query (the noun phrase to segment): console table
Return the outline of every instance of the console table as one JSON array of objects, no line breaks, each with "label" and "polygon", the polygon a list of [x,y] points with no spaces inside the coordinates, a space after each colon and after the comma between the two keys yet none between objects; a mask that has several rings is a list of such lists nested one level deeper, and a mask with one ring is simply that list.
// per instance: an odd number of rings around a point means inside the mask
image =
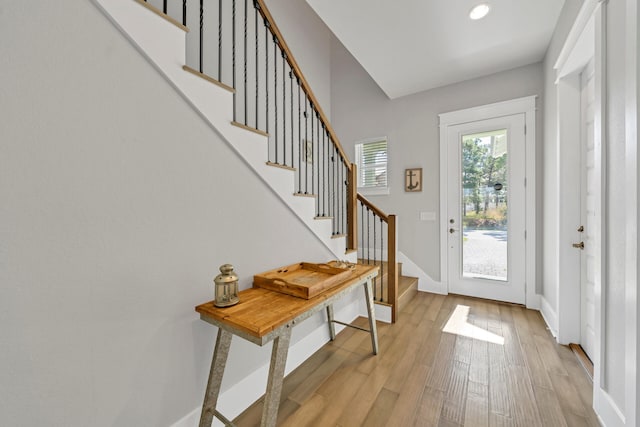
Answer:
[{"label": "console table", "polygon": [[[378,343],[372,289],[372,279],[377,276],[379,267],[374,265],[356,265],[351,275],[341,283],[308,300],[261,288],[251,288],[239,292],[240,302],[234,306],[222,308],[215,307],[213,301],[199,305],[195,309],[203,320],[219,328],[200,420],[200,427],[210,427],[214,416],[229,426],[234,425],[216,409],[220,388],[232,337],[236,335],[260,346],[273,341],[271,358],[261,424],[264,427],[274,427],[276,422],[288,350],[293,326],[320,311],[326,309],[331,340],[335,339],[335,323],[363,330],[370,333],[373,353],[378,354]],[[369,330],[334,320],[333,303],[360,286],[364,286],[369,323]]]}]

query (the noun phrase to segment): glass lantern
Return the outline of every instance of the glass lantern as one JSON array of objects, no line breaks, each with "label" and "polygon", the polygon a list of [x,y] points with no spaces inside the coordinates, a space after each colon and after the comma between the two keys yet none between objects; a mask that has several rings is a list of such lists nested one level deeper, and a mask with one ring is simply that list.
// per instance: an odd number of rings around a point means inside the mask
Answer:
[{"label": "glass lantern", "polygon": [[225,307],[234,305],[239,302],[238,289],[238,277],[233,270],[235,269],[231,264],[225,264],[220,267],[221,274],[215,277],[214,281],[215,287],[215,300],[214,305],[217,307]]}]

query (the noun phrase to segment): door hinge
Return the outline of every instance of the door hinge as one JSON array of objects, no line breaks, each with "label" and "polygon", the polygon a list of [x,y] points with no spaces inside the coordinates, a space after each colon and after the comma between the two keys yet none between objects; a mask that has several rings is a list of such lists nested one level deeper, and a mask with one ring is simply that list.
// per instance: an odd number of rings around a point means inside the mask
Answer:
[{"label": "door hinge", "polygon": [[528,179],[524,178],[524,185],[526,188],[527,184],[527,180]]},{"label": "door hinge", "polygon": [[526,240],[527,236],[527,232],[525,229],[524,233],[524,237]]}]

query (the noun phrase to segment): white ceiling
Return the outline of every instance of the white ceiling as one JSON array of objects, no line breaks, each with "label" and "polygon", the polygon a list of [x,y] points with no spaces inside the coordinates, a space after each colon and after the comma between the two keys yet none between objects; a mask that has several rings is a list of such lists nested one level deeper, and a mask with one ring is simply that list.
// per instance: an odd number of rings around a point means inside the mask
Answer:
[{"label": "white ceiling", "polygon": [[537,62],[543,59],[561,10],[564,0],[488,0],[492,10],[485,18],[478,21],[469,20],[468,13],[480,0],[306,0],[331,30],[391,99],[425,90],[450,84]]}]

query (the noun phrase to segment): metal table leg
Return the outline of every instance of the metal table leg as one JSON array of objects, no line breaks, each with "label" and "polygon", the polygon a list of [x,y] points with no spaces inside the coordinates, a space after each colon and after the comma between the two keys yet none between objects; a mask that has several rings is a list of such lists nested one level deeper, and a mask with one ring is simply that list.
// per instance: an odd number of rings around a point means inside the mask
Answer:
[{"label": "metal table leg", "polygon": [[232,337],[231,333],[220,328],[219,327],[207,386],[199,426],[202,427],[210,427],[212,423],[215,412],[223,375],[228,355]]},{"label": "metal table leg", "polygon": [[333,304],[329,304],[326,308],[328,319],[328,321],[330,336],[331,341],[335,340],[336,333],[335,332],[334,319],[334,315]]},{"label": "metal table leg", "polygon": [[261,424],[262,427],[276,427],[277,416],[282,388],[288,350],[291,336],[292,328],[288,325],[283,331],[281,335],[275,338],[273,342],[272,352],[269,373]]},{"label": "metal table leg", "polygon": [[372,286],[372,280],[368,279],[364,285],[366,302],[368,314],[369,326],[369,332],[370,332],[373,351],[373,354],[378,354],[378,342],[376,325]]}]

